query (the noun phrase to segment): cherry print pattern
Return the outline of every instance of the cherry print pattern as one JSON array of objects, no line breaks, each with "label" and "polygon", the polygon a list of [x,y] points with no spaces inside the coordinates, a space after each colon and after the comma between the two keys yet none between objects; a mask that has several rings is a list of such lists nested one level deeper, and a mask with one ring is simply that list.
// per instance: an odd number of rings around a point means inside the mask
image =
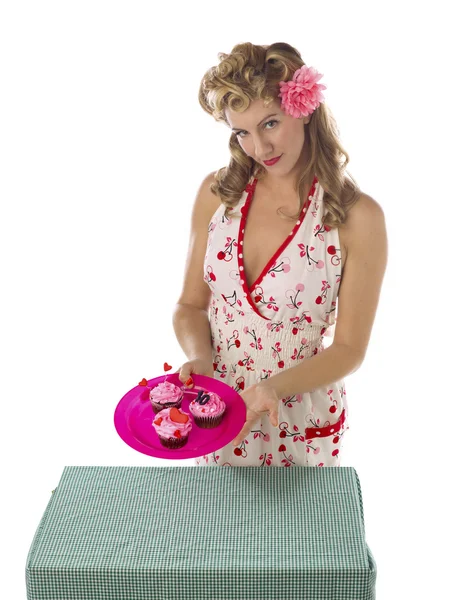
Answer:
[{"label": "cherry print pattern", "polygon": [[[244,275],[243,251],[245,226],[257,181],[252,178],[238,203],[225,218],[223,203],[213,215],[208,230],[208,240],[204,262],[204,280],[212,292],[209,314],[211,333],[214,376],[239,392],[323,351],[332,337],[336,320],[337,299],[341,278],[341,257],[338,230],[322,225],[324,212],[323,189],[315,176],[308,198],[294,227],[290,221],[290,233],[264,267],[259,277],[249,288]],[[344,379],[327,386],[279,399],[279,427],[271,426],[267,413],[257,420],[248,436],[236,448],[230,443],[215,452],[195,459],[196,466],[339,466],[343,436],[348,428],[348,411]]]}]

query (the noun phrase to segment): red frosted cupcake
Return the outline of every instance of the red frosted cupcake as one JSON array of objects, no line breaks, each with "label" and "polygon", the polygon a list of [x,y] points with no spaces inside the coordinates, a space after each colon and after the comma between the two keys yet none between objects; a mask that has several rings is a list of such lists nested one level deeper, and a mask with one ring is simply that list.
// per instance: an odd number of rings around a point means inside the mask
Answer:
[{"label": "red frosted cupcake", "polygon": [[167,448],[174,449],[183,447],[187,442],[189,434],[192,428],[192,423],[189,414],[182,411],[175,407],[170,408],[165,408],[161,410],[159,415],[153,420],[152,424],[159,438],[162,445]]},{"label": "red frosted cupcake", "polygon": [[156,415],[164,409],[173,407],[180,408],[184,394],[184,392],[177,386],[165,380],[164,382],[160,383],[150,390],[149,397],[151,401],[153,410]]},{"label": "red frosted cupcake", "polygon": [[189,409],[194,418],[194,421],[196,425],[202,428],[209,429],[217,427],[221,422],[226,409],[226,405],[221,398],[216,393],[200,390],[197,397],[189,405]]}]

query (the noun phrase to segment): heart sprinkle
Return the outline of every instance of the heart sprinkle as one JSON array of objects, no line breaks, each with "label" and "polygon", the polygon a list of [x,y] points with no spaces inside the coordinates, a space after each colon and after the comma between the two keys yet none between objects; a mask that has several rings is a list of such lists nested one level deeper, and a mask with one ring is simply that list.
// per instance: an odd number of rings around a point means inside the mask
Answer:
[{"label": "heart sprinkle", "polygon": [[147,380],[144,377],[139,383],[140,386],[147,386],[148,384]]},{"label": "heart sprinkle", "polygon": [[186,423],[189,419],[188,415],[185,414],[181,412],[178,408],[174,407],[172,407],[169,414],[170,418],[173,422],[180,423]]}]

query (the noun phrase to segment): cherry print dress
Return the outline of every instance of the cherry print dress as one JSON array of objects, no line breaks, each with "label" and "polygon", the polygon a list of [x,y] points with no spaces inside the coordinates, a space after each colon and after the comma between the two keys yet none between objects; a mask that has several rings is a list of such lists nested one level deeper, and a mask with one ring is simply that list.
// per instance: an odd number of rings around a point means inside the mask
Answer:
[{"label": "cherry print dress", "polygon": [[[208,240],[204,264],[204,278],[212,293],[209,313],[215,378],[224,382],[239,392],[323,351],[327,346],[336,321],[336,303],[341,277],[341,257],[338,231],[322,224],[324,212],[323,189],[315,177],[299,218],[282,244],[249,289],[243,275],[243,233],[258,179],[251,179],[238,203],[225,219],[223,203],[213,215],[208,230]],[[343,435],[348,428],[348,413],[344,379],[330,385],[279,399],[278,428],[271,425],[268,413],[264,413],[253,426],[247,437],[236,447],[230,443],[215,452],[195,458],[196,466],[340,466],[340,455]]]}]

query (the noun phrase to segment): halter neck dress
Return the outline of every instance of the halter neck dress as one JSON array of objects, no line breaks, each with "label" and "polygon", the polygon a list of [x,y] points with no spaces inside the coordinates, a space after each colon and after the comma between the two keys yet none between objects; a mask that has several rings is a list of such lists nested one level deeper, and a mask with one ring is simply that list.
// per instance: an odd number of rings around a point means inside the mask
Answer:
[{"label": "halter neck dress", "polygon": [[[221,204],[211,219],[208,230],[208,239],[204,263],[204,280],[212,291],[209,313],[215,379],[222,381],[240,393],[248,387],[312,357],[325,349],[333,332],[336,320],[337,297],[341,279],[341,257],[338,230],[321,224],[324,214],[323,189],[316,176],[295,226],[290,225],[290,233],[265,266],[257,280],[249,288],[243,275],[243,236],[258,179],[251,178],[238,203],[225,218],[225,205]],[[195,466],[339,466],[343,434],[348,428],[348,411],[344,379],[327,386],[279,399],[278,427],[272,426],[267,412],[261,416],[245,439],[236,448],[231,442],[217,451],[194,459]]]}]

